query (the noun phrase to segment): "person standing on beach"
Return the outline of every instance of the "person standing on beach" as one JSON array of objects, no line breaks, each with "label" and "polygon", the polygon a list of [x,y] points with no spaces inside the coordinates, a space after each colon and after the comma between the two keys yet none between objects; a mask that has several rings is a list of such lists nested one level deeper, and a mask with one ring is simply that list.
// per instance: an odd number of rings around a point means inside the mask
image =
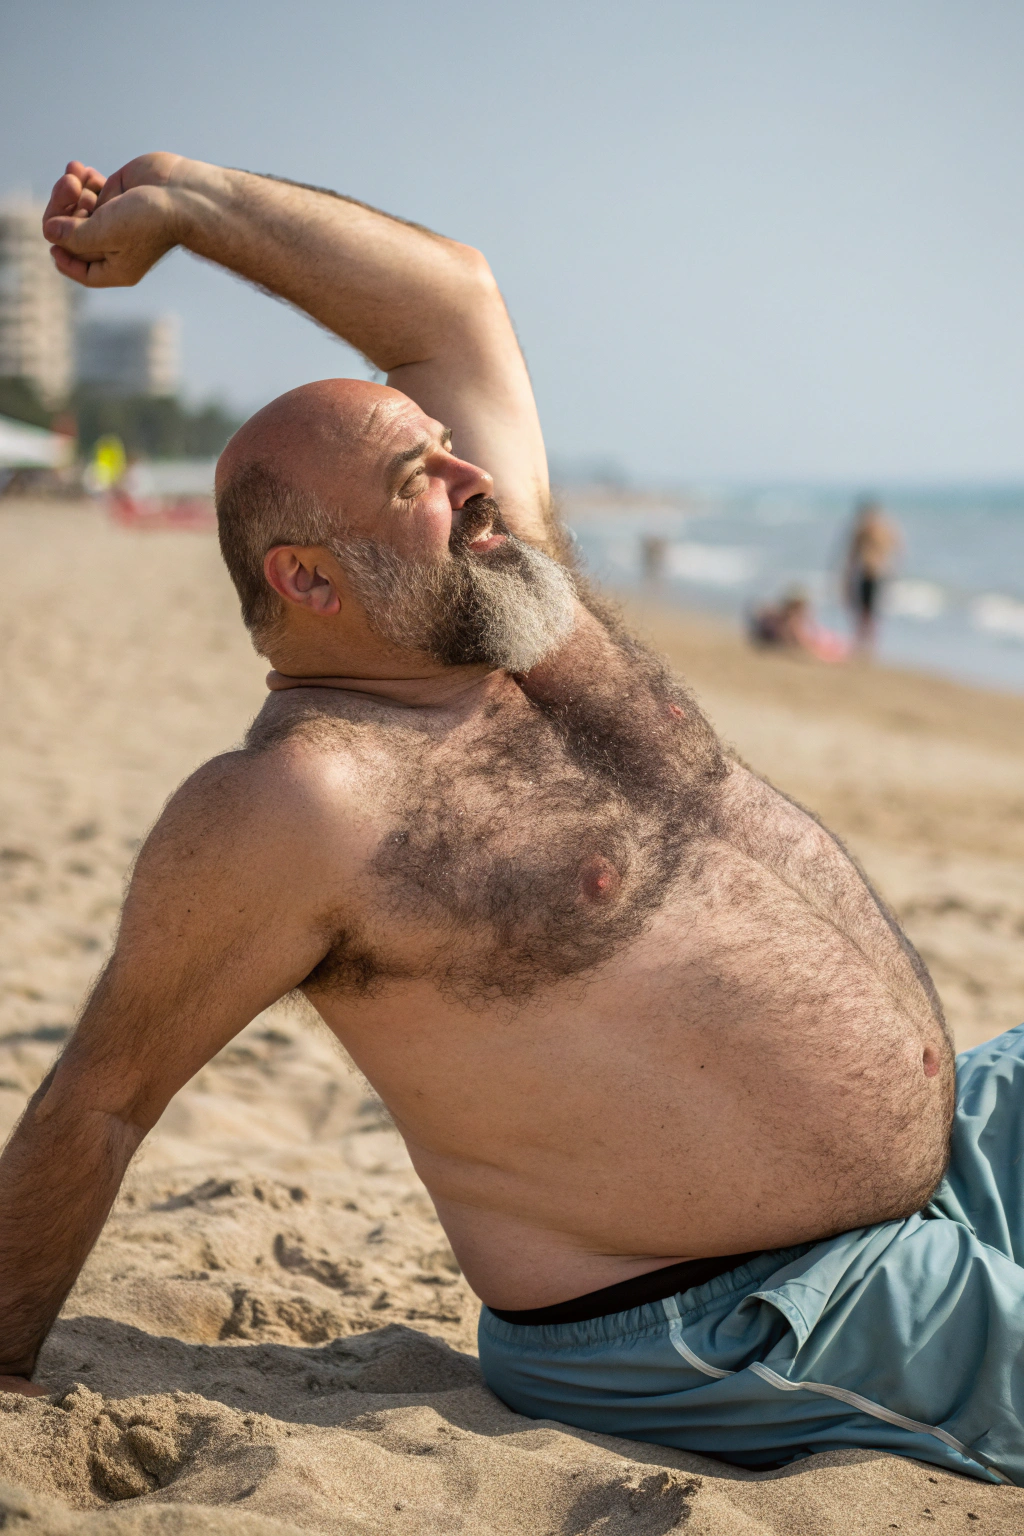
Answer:
[{"label": "person standing on beach", "polygon": [[891,573],[893,563],[902,546],[900,534],[876,500],[869,498],[863,500],[857,507],[845,563],[845,591],[854,622],[856,648],[864,653],[871,653],[876,645],[879,602],[884,581]]},{"label": "person standing on beach", "polygon": [[[955,1060],[932,980],[898,924],[833,835],[729,754],[690,694],[565,563],[569,544],[551,506],[543,441],[524,360],[494,278],[481,253],[323,190],[157,153],[105,177],[76,161],[56,184],[43,226],[62,271],[88,286],[132,285],[178,244],[288,300],[363,351],[390,383],[322,379],[272,401],[238,430],[217,466],[220,545],[256,648],[271,661],[270,695],[242,745],[200,768],[172,797],[138,856],[113,953],[65,1050],[29,1104],[0,1161],[0,1389],[32,1393],[36,1355],[105,1221],[131,1158],[176,1091],[262,1010],[298,987],[386,1102],[481,1308],[480,1366],[494,1392],[520,1413],[766,1468],[833,1447],[889,1449],[993,1481],[1024,1483],[1024,1026]],[[38,600],[58,603],[65,572],[53,572]]]}]

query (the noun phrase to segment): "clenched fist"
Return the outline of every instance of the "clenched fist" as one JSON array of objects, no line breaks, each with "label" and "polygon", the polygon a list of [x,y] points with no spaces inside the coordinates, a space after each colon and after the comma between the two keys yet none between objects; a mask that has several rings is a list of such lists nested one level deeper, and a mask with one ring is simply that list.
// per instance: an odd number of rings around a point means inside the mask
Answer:
[{"label": "clenched fist", "polygon": [[72,161],[54,187],[43,218],[43,232],[51,247],[56,266],[64,275],[87,287],[133,286],[181,239],[181,217],[174,195],[176,179],[189,163],[174,154],[155,153],[135,158],[108,178],[77,161]]}]

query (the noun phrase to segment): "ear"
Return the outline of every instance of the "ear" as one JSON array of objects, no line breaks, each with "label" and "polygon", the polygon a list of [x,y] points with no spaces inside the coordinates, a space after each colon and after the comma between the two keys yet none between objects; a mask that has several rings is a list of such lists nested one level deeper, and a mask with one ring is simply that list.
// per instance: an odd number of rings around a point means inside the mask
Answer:
[{"label": "ear", "polygon": [[298,605],[319,616],[330,616],[340,612],[341,602],[335,582],[327,566],[323,551],[315,547],[299,547],[286,545],[273,547],[264,558],[264,573],[267,581],[274,591],[288,602]]}]

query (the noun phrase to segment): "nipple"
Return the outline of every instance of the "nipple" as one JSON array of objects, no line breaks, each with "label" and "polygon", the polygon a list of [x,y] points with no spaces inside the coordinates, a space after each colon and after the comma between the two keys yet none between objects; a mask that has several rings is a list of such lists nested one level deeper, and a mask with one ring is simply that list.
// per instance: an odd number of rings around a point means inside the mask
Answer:
[{"label": "nipple", "polygon": [[940,1059],[938,1050],[933,1045],[929,1045],[924,1048],[923,1055],[923,1069],[926,1077],[932,1078],[938,1074],[940,1067]]},{"label": "nipple", "polygon": [[585,864],[581,872],[580,883],[583,894],[589,899],[595,901],[607,901],[616,895],[621,884],[621,877],[617,869],[606,859],[597,855]]},{"label": "nipple", "polygon": [[674,703],[669,703],[668,708],[668,713],[672,716],[679,719],[686,719],[685,711],[678,705]]}]

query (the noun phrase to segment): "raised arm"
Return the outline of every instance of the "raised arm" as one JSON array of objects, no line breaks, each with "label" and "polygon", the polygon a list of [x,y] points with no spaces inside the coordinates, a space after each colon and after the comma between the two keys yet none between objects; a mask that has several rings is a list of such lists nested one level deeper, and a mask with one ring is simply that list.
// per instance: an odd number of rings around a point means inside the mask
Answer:
[{"label": "raised arm", "polygon": [[544,446],[528,374],[505,306],[485,259],[480,252],[331,192],[162,154],[137,158],[107,179],[76,161],[56,184],[42,226],[61,272],[88,287],[133,285],[172,247],[178,244],[287,300],[358,349],[431,416],[452,428],[459,455],[488,469],[512,529],[540,543],[549,535],[548,477]]},{"label": "raised arm", "polygon": [[[34,1096],[0,1159],[0,1376],[24,1378],[104,1224],[130,1160],[174,1093],[251,1019],[298,983],[329,947],[309,907],[306,853],[303,817],[288,810],[288,795],[273,800],[239,753],[207,765],[174,797],[141,853],[124,910],[116,949],[62,1057]],[[26,1390],[23,1380],[0,1381],[0,1389]]]}]

